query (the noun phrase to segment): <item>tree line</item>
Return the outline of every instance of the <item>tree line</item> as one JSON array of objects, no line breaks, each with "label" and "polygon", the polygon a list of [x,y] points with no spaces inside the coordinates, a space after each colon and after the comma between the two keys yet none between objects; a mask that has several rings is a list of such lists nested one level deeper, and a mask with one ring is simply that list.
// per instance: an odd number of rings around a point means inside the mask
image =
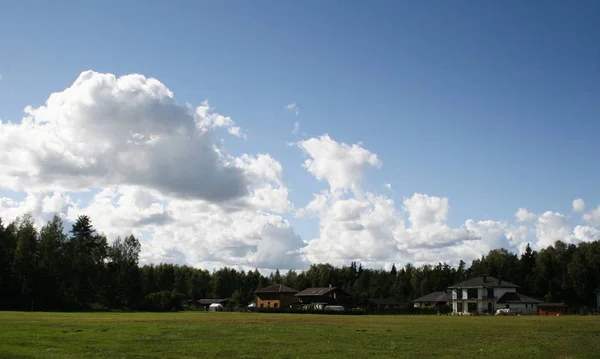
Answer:
[{"label": "tree line", "polygon": [[595,307],[595,290],[600,284],[600,242],[583,243],[576,245],[558,241],[553,245],[536,252],[529,245],[521,256],[502,249],[496,249],[467,265],[462,259],[456,268],[445,263],[415,267],[411,263],[399,268],[394,265],[388,270],[363,268],[360,263],[353,262],[346,266],[336,267],[329,264],[314,264],[304,271],[291,270],[282,275],[278,269],[266,276],[257,270],[241,271],[226,267],[213,271],[171,264],[139,265],[140,241],[132,235],[116,239],[110,246],[106,237],[95,230],[88,216],[80,216],[70,230],[66,231],[60,217],[56,216],[39,230],[35,226],[31,215],[26,215],[5,226],[0,219],[0,310],[169,310],[180,307],[185,299],[218,298],[229,298],[232,306],[244,306],[253,301],[255,290],[277,282],[301,290],[310,287],[325,287],[331,285],[342,288],[357,301],[369,298],[392,298],[409,305],[410,301],[434,291],[442,291],[451,285],[474,276],[489,275],[522,286],[522,292],[547,302],[564,302],[574,307]]}]

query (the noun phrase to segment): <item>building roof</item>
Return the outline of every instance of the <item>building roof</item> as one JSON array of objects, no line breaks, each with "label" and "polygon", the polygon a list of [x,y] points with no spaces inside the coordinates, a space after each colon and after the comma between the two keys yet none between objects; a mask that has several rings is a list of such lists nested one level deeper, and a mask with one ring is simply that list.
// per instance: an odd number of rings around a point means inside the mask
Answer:
[{"label": "building roof", "polygon": [[220,299],[216,298],[218,299],[200,299],[196,302],[202,305],[209,305],[215,303],[224,303],[230,300],[226,299]]},{"label": "building roof", "polygon": [[541,301],[534,298],[529,297],[519,293],[513,292],[506,292],[498,299],[497,303],[541,303]]},{"label": "building roof", "polygon": [[414,302],[447,302],[451,300],[452,300],[452,293],[443,291],[441,292],[433,292],[428,294],[413,301]]},{"label": "building roof", "polygon": [[395,300],[390,298],[386,299],[382,299],[370,298],[363,301],[364,302],[368,302],[377,305],[400,305],[400,303]]},{"label": "building roof", "polygon": [[447,288],[453,289],[458,288],[494,288],[498,287],[503,288],[519,288],[520,286],[493,277],[487,276],[481,276],[479,277],[475,277],[451,286]]},{"label": "building roof", "polygon": [[313,288],[308,288],[294,295],[297,296],[319,296],[324,295],[330,292],[335,290],[340,291],[345,293],[346,292],[337,287],[317,287]]},{"label": "building roof", "polygon": [[262,293],[295,293],[299,292],[295,289],[286,286],[281,284],[274,284],[272,285],[271,285],[255,291],[255,293],[259,294]]}]

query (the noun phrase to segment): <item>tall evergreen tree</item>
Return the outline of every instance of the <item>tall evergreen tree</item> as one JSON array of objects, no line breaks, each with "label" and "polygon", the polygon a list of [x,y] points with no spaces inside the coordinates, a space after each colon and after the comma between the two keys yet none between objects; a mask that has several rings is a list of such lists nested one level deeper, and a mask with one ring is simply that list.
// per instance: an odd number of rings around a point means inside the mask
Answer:
[{"label": "tall evergreen tree", "polygon": [[30,214],[27,214],[17,221],[18,224],[17,239],[13,265],[13,271],[16,279],[19,283],[19,290],[22,297],[25,301],[25,303],[33,305],[33,301],[36,295],[36,282],[35,282],[37,271],[37,256],[38,234]]},{"label": "tall evergreen tree", "polygon": [[65,277],[69,275],[64,270],[65,261],[64,257],[64,253],[67,237],[64,232],[63,222],[59,216],[55,215],[52,220],[45,225],[40,231],[39,254],[39,269],[40,287],[39,289],[41,305],[50,309],[59,307],[63,305],[63,293],[64,289],[67,284]]}]

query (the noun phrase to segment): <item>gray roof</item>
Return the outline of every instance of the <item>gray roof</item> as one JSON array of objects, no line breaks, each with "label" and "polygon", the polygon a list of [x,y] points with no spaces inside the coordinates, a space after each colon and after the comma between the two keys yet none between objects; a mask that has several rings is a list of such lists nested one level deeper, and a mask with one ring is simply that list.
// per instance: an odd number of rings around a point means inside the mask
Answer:
[{"label": "gray roof", "polygon": [[443,292],[433,292],[414,300],[413,302],[447,302],[452,300],[452,294],[453,293],[441,291]]},{"label": "gray roof", "polygon": [[299,292],[295,289],[286,286],[281,284],[274,284],[255,291],[255,293],[296,293]]},{"label": "gray roof", "polygon": [[542,301],[527,296],[519,293],[513,292],[507,292],[498,299],[497,303],[541,303]]},{"label": "gray roof", "polygon": [[346,292],[337,287],[318,287],[314,288],[308,288],[294,295],[297,296],[319,296],[324,295],[332,291],[338,290],[347,294]]},{"label": "gray roof", "polygon": [[475,277],[451,286],[447,288],[453,289],[458,288],[494,288],[498,287],[503,288],[520,288],[520,286],[492,277],[488,276],[481,276],[479,277]]}]

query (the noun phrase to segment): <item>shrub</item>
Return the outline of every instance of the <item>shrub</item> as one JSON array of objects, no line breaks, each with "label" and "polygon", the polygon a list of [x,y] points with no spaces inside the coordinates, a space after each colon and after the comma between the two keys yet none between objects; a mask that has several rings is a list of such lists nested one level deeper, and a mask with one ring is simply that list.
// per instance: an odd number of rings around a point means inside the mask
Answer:
[{"label": "shrub", "polygon": [[171,292],[167,291],[162,291],[149,294],[143,299],[141,307],[144,310],[157,312],[161,311],[165,311],[180,310],[182,307],[182,302],[185,298],[185,295],[179,292],[175,291]]}]

